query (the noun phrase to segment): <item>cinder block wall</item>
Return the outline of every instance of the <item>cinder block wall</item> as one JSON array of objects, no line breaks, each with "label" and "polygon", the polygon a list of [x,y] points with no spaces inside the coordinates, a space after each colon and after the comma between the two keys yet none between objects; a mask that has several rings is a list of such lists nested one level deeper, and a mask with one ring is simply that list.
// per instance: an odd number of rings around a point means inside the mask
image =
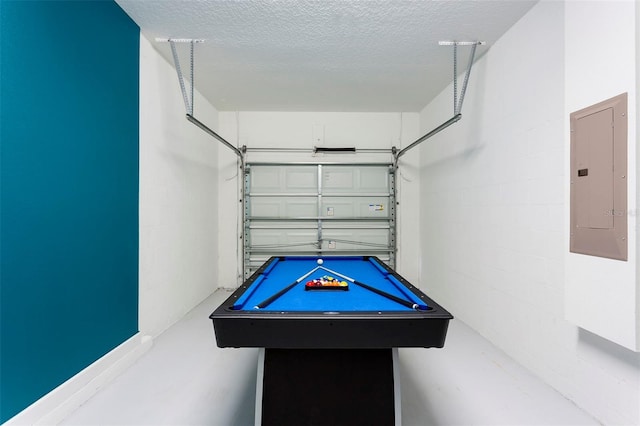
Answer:
[{"label": "cinder block wall", "polygon": [[[631,93],[630,112],[635,109],[634,38],[636,31],[634,2],[540,2],[507,32],[474,66],[461,122],[443,132],[421,149],[421,217],[422,285],[428,293],[488,339],[605,424],[637,424],[640,420],[640,355],[634,351],[637,322],[638,285],[636,274],[635,236],[631,234],[629,262],[608,263],[605,275],[599,267],[603,260],[582,255],[582,272],[575,269],[578,263],[568,257],[568,176],[569,112],[627,91]],[[601,310],[588,309],[587,314],[599,319],[601,337],[567,320],[567,305],[598,303],[598,293],[589,289],[605,288],[627,302]],[[446,119],[451,107],[451,87],[421,111],[421,126],[425,132]],[[636,170],[635,132],[630,132],[629,170]],[[635,208],[635,175],[629,177],[630,208]],[[596,64],[596,71],[576,66],[582,57]],[[566,293],[567,285],[583,276],[583,287]],[[635,234],[635,217],[630,217],[630,233]],[[612,25],[607,31],[600,31],[602,21]],[[626,335],[627,339],[613,343],[614,336]],[[635,112],[629,128],[635,128]],[[599,43],[587,42],[595,37]]]}]

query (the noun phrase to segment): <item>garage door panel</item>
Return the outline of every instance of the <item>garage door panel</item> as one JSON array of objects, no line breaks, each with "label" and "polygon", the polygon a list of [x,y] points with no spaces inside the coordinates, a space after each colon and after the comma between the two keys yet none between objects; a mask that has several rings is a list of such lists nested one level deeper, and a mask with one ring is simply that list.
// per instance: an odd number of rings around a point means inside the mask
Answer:
[{"label": "garage door panel", "polygon": [[276,251],[281,248],[294,251],[307,250],[317,247],[317,232],[313,229],[253,229],[251,235],[251,246],[256,249],[272,249]]},{"label": "garage door panel", "polygon": [[294,217],[317,217],[317,198],[313,197],[252,197],[248,207],[249,216],[259,218],[282,218],[284,219]]},{"label": "garage door panel", "polygon": [[360,170],[360,173],[359,189],[367,192],[380,192],[389,193],[390,190],[389,185],[389,174],[387,169],[375,168],[364,168]]},{"label": "garage door panel", "polygon": [[266,193],[275,194],[281,194],[285,195],[292,192],[306,192],[315,193],[318,185],[318,174],[316,166],[251,166],[251,177],[250,181],[252,194],[262,194]]},{"label": "garage door panel", "polygon": [[337,192],[352,192],[356,186],[355,170],[345,169],[341,169],[325,167],[322,174],[323,180],[323,190],[326,192],[332,191]]},{"label": "garage door panel", "polygon": [[305,167],[300,169],[296,168],[285,168],[283,171],[285,175],[285,191],[298,190],[305,190],[315,192],[318,185],[318,175],[316,167],[309,168]]},{"label": "garage door panel", "polygon": [[274,168],[269,168],[257,167],[252,170],[251,177],[251,193],[267,193],[282,192],[281,175],[281,170]]},{"label": "garage door panel", "polygon": [[355,166],[348,168],[336,166],[324,166],[322,174],[323,182],[323,193],[349,193],[358,194],[364,191],[369,192],[377,192],[386,194],[390,194],[389,177],[389,171],[387,167],[364,166]]},{"label": "garage door panel", "polygon": [[354,249],[362,250],[371,249],[388,249],[389,245],[389,234],[387,230],[379,230],[367,229],[353,230],[323,229],[323,248],[339,250]]},{"label": "garage door panel", "polygon": [[349,197],[323,197],[322,202],[322,211],[324,216],[340,218],[366,218],[370,217],[381,218],[389,218],[389,197],[365,197],[361,198]]},{"label": "garage door panel", "polygon": [[317,221],[295,221],[279,220],[275,221],[273,220],[262,220],[256,219],[251,221],[250,227],[253,231],[253,229],[308,229],[316,231],[317,229]]},{"label": "garage door panel", "polygon": [[280,255],[375,255],[393,267],[395,259],[395,195],[393,171],[388,164],[373,165],[321,164],[247,164],[245,170],[244,265],[245,279],[271,256]]}]

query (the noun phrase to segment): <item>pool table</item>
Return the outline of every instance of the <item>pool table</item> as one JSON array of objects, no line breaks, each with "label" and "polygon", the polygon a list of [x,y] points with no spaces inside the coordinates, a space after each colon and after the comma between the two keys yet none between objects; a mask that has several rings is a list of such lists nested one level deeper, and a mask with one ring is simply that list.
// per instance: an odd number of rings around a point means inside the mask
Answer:
[{"label": "pool table", "polygon": [[298,257],[272,257],[211,314],[218,347],[259,347],[255,425],[401,425],[398,347],[443,347],[451,314],[436,303],[377,258],[372,256]]},{"label": "pool table", "polygon": [[[264,264],[211,315],[218,347],[307,348],[382,348],[405,347],[443,347],[449,321],[453,316],[377,258],[372,256],[324,257],[320,266],[317,257],[273,257]],[[307,282],[329,275],[348,283],[348,290],[336,289],[306,290]],[[259,305],[285,289],[284,293],[263,307]],[[337,274],[353,279],[357,284],[341,278]],[[304,276],[315,269],[309,276]]]}]

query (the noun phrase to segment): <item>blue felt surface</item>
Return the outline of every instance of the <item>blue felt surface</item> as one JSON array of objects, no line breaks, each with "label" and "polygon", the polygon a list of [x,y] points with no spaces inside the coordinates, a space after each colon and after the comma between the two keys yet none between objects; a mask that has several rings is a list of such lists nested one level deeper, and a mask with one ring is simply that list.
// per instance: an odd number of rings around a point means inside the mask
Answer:
[{"label": "blue felt surface", "polygon": [[[412,309],[351,283],[348,291],[336,290],[316,290],[306,291],[304,287],[306,282],[325,275],[334,276],[325,270],[319,269],[265,308],[264,311],[334,311],[338,312],[351,311],[408,311]],[[269,267],[264,275],[256,280],[237,302],[234,308],[241,310],[252,310],[257,305],[287,286],[318,266],[316,258],[299,258],[293,257],[278,261]],[[376,264],[374,259],[364,259],[360,257],[326,257],[322,266],[393,295],[412,302],[421,303],[420,299],[391,275],[387,274],[385,270]]]}]

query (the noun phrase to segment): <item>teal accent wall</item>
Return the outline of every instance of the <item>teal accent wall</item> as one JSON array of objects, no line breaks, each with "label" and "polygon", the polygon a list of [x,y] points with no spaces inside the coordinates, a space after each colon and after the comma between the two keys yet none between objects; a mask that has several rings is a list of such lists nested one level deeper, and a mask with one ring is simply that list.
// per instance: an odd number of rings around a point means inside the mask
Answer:
[{"label": "teal accent wall", "polygon": [[139,27],[112,1],[0,1],[0,182],[1,188],[0,221],[0,423],[4,422],[136,333],[138,325],[138,195]]}]

